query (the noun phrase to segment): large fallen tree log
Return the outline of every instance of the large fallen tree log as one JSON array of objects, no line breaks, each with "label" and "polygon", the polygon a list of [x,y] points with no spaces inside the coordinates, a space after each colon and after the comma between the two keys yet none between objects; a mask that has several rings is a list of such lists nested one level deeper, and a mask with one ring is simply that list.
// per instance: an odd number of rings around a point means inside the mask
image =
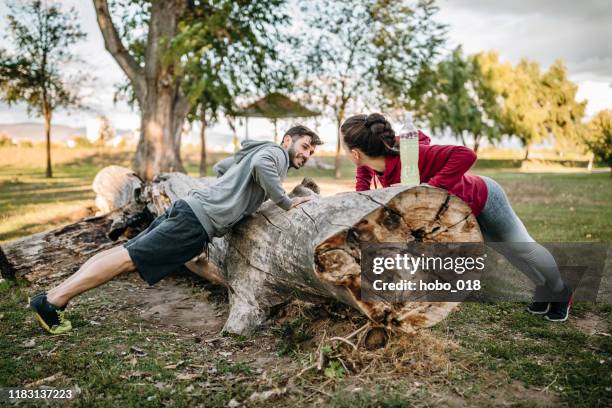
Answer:
[{"label": "large fallen tree log", "polygon": [[[427,186],[395,187],[364,192],[347,192],[328,197],[320,197],[315,182],[305,181],[294,189],[290,195],[314,195],[315,199],[286,212],[268,201],[257,212],[238,223],[229,234],[221,238],[215,238],[210,246],[210,263],[202,255],[188,264],[189,269],[215,282],[225,284],[230,290],[230,313],[223,330],[234,333],[250,333],[267,319],[271,309],[293,297],[314,301],[318,299],[333,299],[353,306],[375,322],[390,328],[409,332],[421,327],[429,327],[440,321],[459,304],[452,302],[365,302],[360,299],[360,242],[481,242],[482,238],[475,218],[466,204],[443,190]],[[4,248],[15,275],[35,279],[62,268],[74,270],[89,256],[114,244],[109,236],[114,238],[138,225],[142,228],[151,217],[160,214],[174,201],[185,196],[191,188],[205,188],[216,180],[209,178],[193,178],[181,173],[162,174],[141,188],[136,185],[133,174],[107,170],[107,178],[124,177],[128,189],[117,188],[117,180],[105,183],[123,194],[123,208],[63,228],[9,243]],[[125,191],[130,191],[135,196],[125,203]],[[98,174],[98,185],[104,185],[103,174]],[[56,258],[73,258],[72,265]]]}]

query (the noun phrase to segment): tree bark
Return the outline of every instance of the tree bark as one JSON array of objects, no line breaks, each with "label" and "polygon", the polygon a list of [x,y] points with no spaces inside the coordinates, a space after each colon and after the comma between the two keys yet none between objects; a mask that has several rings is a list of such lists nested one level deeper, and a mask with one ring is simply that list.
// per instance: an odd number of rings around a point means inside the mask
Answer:
[{"label": "tree bark", "polygon": [[104,168],[96,175],[92,184],[92,188],[96,195],[95,203],[99,210],[95,215],[101,215],[126,206],[133,202],[138,202],[143,184],[141,179],[131,170],[121,166],[112,165]]},{"label": "tree bark", "polygon": [[8,261],[8,259],[1,246],[0,247],[0,269],[1,275],[3,278],[14,279],[15,277],[15,269],[12,264]]},{"label": "tree bark", "polygon": [[[459,305],[455,302],[363,302],[360,295],[360,243],[421,241],[430,242],[481,242],[482,238],[475,218],[466,204],[443,190],[428,186],[387,188],[363,192],[347,192],[328,197],[319,197],[316,183],[306,179],[291,192],[291,196],[316,195],[315,199],[286,212],[269,201],[265,202],[255,214],[245,217],[223,238],[214,238],[209,247],[211,259],[207,262],[202,254],[187,264],[188,268],[212,281],[226,286],[230,293],[230,314],[223,329],[229,333],[250,334],[267,319],[271,309],[295,297],[310,301],[333,299],[352,306],[380,325],[406,332],[436,324]],[[119,210],[56,230],[35,235],[7,244],[4,249],[7,257],[19,276],[36,279],[59,270],[72,271],[89,256],[114,244],[107,236],[117,236],[135,225],[135,214],[151,213],[159,215],[174,201],[185,196],[190,189],[208,187],[214,178],[191,178],[179,172],[159,175],[152,182],[143,185],[137,198],[123,207],[128,216]]]},{"label": "tree bark", "polygon": [[0,265],[3,278],[25,278],[30,281],[35,281],[42,283],[52,282],[72,274],[90,257],[103,250],[113,247],[117,244],[107,235],[116,217],[121,216],[123,209],[118,209],[113,212],[99,216],[88,218],[73,224],[32,235],[4,244],[3,249],[7,262]]}]

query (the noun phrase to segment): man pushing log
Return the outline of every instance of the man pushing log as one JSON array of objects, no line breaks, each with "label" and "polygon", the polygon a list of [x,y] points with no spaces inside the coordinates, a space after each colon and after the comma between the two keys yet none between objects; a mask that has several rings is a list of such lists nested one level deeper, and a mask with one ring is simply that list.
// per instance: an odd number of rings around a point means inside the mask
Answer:
[{"label": "man pushing log", "polygon": [[286,211],[312,199],[312,196],[290,198],[282,187],[282,180],[286,177],[289,166],[299,170],[314,153],[317,146],[323,143],[316,133],[304,126],[299,125],[291,128],[286,132],[280,145],[267,141],[243,141],[241,149],[233,156],[218,162],[213,169],[220,179],[208,188],[191,190],[183,199],[176,200],[169,208],[137,236],[122,244],[101,252],[86,261],[77,272],[51,290],[34,295],[29,301],[30,306],[42,327],[51,334],[67,333],[72,327],[70,322],[65,316],[65,309],[70,300],[86,291],[99,286],[124,273],[137,271],[144,281],[153,285],[201,253],[213,237],[221,237],[243,218],[255,212],[267,198]]}]

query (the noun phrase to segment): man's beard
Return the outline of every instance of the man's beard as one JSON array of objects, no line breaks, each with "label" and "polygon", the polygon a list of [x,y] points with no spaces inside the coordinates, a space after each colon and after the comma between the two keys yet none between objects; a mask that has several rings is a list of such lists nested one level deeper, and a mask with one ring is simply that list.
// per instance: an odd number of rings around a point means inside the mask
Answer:
[{"label": "man's beard", "polygon": [[[301,168],[306,162],[308,160],[301,154],[296,153],[294,146],[293,145],[288,149],[288,153],[290,161],[290,167],[297,169]],[[296,159],[300,159],[303,161],[302,162],[301,166],[296,166],[294,162],[295,162]]]}]

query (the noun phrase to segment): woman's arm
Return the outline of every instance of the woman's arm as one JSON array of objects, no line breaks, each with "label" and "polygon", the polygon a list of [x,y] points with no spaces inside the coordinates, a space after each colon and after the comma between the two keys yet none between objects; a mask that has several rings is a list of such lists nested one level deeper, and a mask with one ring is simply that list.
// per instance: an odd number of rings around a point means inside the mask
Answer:
[{"label": "woman's arm", "polygon": [[366,166],[358,166],[356,172],[356,191],[365,191],[370,190],[371,181],[374,176],[374,171]]},{"label": "woman's arm", "polygon": [[443,188],[448,190],[457,184],[463,176],[471,167],[477,159],[476,153],[472,150],[463,146],[439,145],[434,145],[430,147],[430,152],[434,153],[434,160],[444,160],[445,162],[442,168],[432,177],[426,182],[433,186]]}]

